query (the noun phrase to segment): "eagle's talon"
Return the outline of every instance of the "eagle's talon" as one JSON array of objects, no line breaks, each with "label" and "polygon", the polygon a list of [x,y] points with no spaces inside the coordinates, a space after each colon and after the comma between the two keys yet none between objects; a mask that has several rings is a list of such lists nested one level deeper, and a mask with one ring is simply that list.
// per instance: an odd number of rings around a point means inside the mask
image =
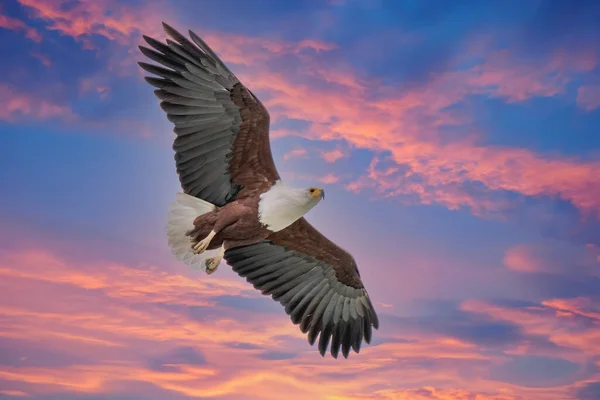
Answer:
[{"label": "eagle's talon", "polygon": [[210,258],[205,261],[206,273],[209,275],[215,272],[217,269],[219,265],[222,258],[223,257],[214,257]]},{"label": "eagle's talon", "polygon": [[193,250],[194,254],[201,254],[205,251],[208,246],[208,242],[204,239],[193,246]]}]

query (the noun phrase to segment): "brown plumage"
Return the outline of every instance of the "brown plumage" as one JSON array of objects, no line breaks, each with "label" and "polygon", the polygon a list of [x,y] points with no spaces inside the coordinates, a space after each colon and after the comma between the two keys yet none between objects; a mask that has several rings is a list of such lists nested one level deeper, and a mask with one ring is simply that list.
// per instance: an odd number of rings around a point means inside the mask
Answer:
[{"label": "brown plumage", "polygon": [[[177,170],[184,194],[179,194],[171,209],[168,228],[169,244],[177,257],[192,266],[205,261],[208,273],[213,272],[223,256],[232,269],[262,292],[281,303],[294,324],[298,323],[312,345],[319,338],[319,352],[324,355],[329,345],[332,356],[337,357],[340,350],[346,358],[351,348],[358,353],[363,339],[369,344],[373,328],[378,329],[378,318],[360,277],[354,258],[319,232],[304,219],[303,215],[324,197],[323,189],[293,189],[283,184],[274,163],[269,142],[269,113],[255,95],[244,86],[202,39],[190,31],[191,41],[164,23],[165,32],[171,37],[165,44],[144,35],[145,40],[153,49],[140,46],[141,53],[167,68],[139,62],[141,68],[161,78],[147,77],[145,81],[158,88],[155,92],[177,135],[173,145]],[[218,254],[207,259],[201,254]]]}]

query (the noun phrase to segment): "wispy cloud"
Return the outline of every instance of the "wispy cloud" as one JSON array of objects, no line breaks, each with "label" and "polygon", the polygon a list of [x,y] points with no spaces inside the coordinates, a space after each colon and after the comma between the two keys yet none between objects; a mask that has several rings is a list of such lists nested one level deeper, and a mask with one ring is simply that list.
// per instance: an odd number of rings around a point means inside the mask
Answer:
[{"label": "wispy cloud", "polygon": [[41,98],[39,95],[20,91],[16,88],[0,83],[0,102],[4,105],[0,110],[0,119],[10,121],[26,118],[46,119],[55,118],[59,118],[67,120],[72,120],[76,117],[70,106],[66,104],[54,103],[53,100]]},{"label": "wispy cloud", "polygon": [[[503,52],[496,57],[466,71],[448,72],[434,78],[420,86],[394,90],[394,95],[385,95],[374,101],[345,87],[326,87],[296,83],[297,79],[287,75],[285,71],[246,71],[242,76],[251,88],[268,93],[268,99],[264,101],[277,119],[299,119],[311,122],[311,127],[297,133],[313,140],[345,140],[355,147],[390,153],[389,161],[396,167],[385,169],[383,174],[372,165],[368,177],[361,178],[349,187],[356,191],[367,187],[386,196],[414,196],[423,204],[438,203],[452,209],[468,206],[478,213],[505,207],[503,200],[491,197],[490,193],[514,192],[526,196],[548,196],[569,201],[587,215],[597,215],[600,211],[600,188],[595,178],[600,172],[600,163],[558,156],[546,156],[526,149],[478,144],[469,133],[450,142],[444,139],[443,129],[451,127],[462,128],[470,117],[447,109],[474,94],[486,94],[505,98],[509,101],[522,101],[534,96],[551,96],[561,91],[569,73],[592,68],[596,64],[594,59],[573,60],[562,57],[556,58],[546,70],[533,67],[520,67],[517,60],[511,59]],[[390,92],[390,88],[379,86],[377,92]],[[519,79],[533,85],[528,87],[518,83]],[[556,73],[562,78],[555,82],[551,77]],[[475,184],[482,187],[469,189],[465,186]],[[550,169],[555,174],[545,174]]]},{"label": "wispy cloud", "polygon": [[[128,266],[102,261],[65,260],[46,249],[5,253],[0,261],[0,273],[6,286],[1,295],[0,317],[4,321],[0,336],[19,348],[34,345],[45,349],[21,365],[0,366],[0,381],[9,382],[14,390],[31,395],[44,393],[95,394],[109,397],[114,389],[128,382],[139,382],[183,396],[245,396],[249,398],[276,399],[282,392],[291,392],[290,399],[316,398],[357,399],[391,399],[400,396],[423,396],[410,398],[450,399],[477,396],[483,399],[560,399],[582,385],[578,380],[562,387],[532,389],[504,382],[500,391],[497,380],[463,378],[495,368],[514,354],[527,354],[527,337],[501,352],[465,336],[437,333],[419,325],[397,325],[389,320],[390,329],[381,331],[378,342],[361,350],[361,357],[339,370],[338,360],[322,359],[306,345],[305,339],[281,312],[272,314],[266,306],[268,300],[242,281],[203,276],[199,279],[167,272],[157,267]],[[559,345],[572,350],[564,355],[580,362],[594,356],[595,328],[585,321],[595,321],[599,315],[591,299],[554,299],[537,306],[521,309],[502,307],[479,301],[463,303],[462,309],[521,325],[528,335],[543,335]],[[39,358],[50,348],[62,355],[46,360]],[[248,303],[264,300],[258,308],[248,309]],[[566,320],[571,321],[568,330],[556,330]],[[223,296],[240,301],[222,303]],[[74,356],[81,357],[77,363],[67,361]],[[262,390],[266,383],[271,387],[267,393]]]},{"label": "wispy cloud", "polygon": [[308,151],[304,148],[297,148],[285,153],[283,156],[284,160],[288,160],[296,158],[306,158],[308,155]]},{"label": "wispy cloud", "polygon": [[550,241],[543,244],[533,245],[517,245],[507,250],[504,257],[504,263],[510,269],[521,272],[563,274],[568,275],[572,274],[581,275],[593,275],[600,276],[600,262],[598,259],[600,252],[595,246],[576,245],[562,242],[552,242]]},{"label": "wispy cloud", "polygon": [[52,65],[52,61],[49,57],[49,56],[40,52],[34,51],[32,53],[31,51],[31,56],[39,60],[43,65],[47,67],[51,67]]},{"label": "wispy cloud", "polygon": [[[600,355],[596,343],[600,336],[600,327],[598,323],[599,314],[597,312],[598,304],[597,299],[585,298],[577,298],[575,299],[553,299],[545,301],[541,304],[521,307],[511,307],[498,305],[480,301],[467,301],[462,306],[463,310],[471,312],[484,314],[494,319],[506,321],[519,325],[526,334],[533,336],[541,336],[545,338],[551,343],[559,347],[554,351],[564,350],[562,356],[571,357],[575,361],[579,361]],[[515,351],[527,352],[536,350],[526,341],[520,344],[515,343]]]},{"label": "wispy cloud", "polygon": [[325,161],[329,163],[333,163],[347,155],[340,149],[337,149],[337,148],[332,150],[323,152],[322,157]]},{"label": "wispy cloud", "polygon": [[27,25],[21,20],[4,15],[0,13],[0,28],[16,31],[20,31],[24,32],[26,37],[36,42],[41,42],[42,38],[39,32],[35,29]]},{"label": "wispy cloud", "polygon": [[594,110],[600,107],[600,85],[585,85],[578,88],[577,103],[580,107],[588,111]]}]

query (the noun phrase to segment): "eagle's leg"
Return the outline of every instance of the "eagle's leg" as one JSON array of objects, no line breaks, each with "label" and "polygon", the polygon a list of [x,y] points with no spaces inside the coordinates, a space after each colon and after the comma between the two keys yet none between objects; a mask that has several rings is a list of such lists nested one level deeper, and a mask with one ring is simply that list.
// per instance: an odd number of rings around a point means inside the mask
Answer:
[{"label": "eagle's leg", "polygon": [[[216,218],[213,223],[212,229],[208,235],[197,243],[192,246],[193,252],[196,254],[201,254],[209,247],[212,240],[216,235],[237,222],[243,214],[248,212],[248,210],[237,202],[233,202],[219,209],[216,214]],[[194,225],[202,224],[201,215],[194,223]]]},{"label": "eagle's leg", "polygon": [[196,254],[200,254],[204,252],[208,247],[209,246],[211,241],[217,233],[213,230],[211,230],[207,237],[206,237],[193,246],[193,252]]}]

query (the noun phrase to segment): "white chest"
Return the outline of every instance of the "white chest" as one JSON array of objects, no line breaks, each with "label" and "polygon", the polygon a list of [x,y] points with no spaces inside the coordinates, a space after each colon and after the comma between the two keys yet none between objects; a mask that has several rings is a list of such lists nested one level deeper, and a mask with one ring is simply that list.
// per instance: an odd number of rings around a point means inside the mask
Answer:
[{"label": "white chest", "polygon": [[298,189],[289,187],[279,181],[274,185],[265,193],[261,194],[259,204],[259,221],[271,231],[276,232],[284,229],[299,219],[311,209],[315,205],[305,189]]}]

